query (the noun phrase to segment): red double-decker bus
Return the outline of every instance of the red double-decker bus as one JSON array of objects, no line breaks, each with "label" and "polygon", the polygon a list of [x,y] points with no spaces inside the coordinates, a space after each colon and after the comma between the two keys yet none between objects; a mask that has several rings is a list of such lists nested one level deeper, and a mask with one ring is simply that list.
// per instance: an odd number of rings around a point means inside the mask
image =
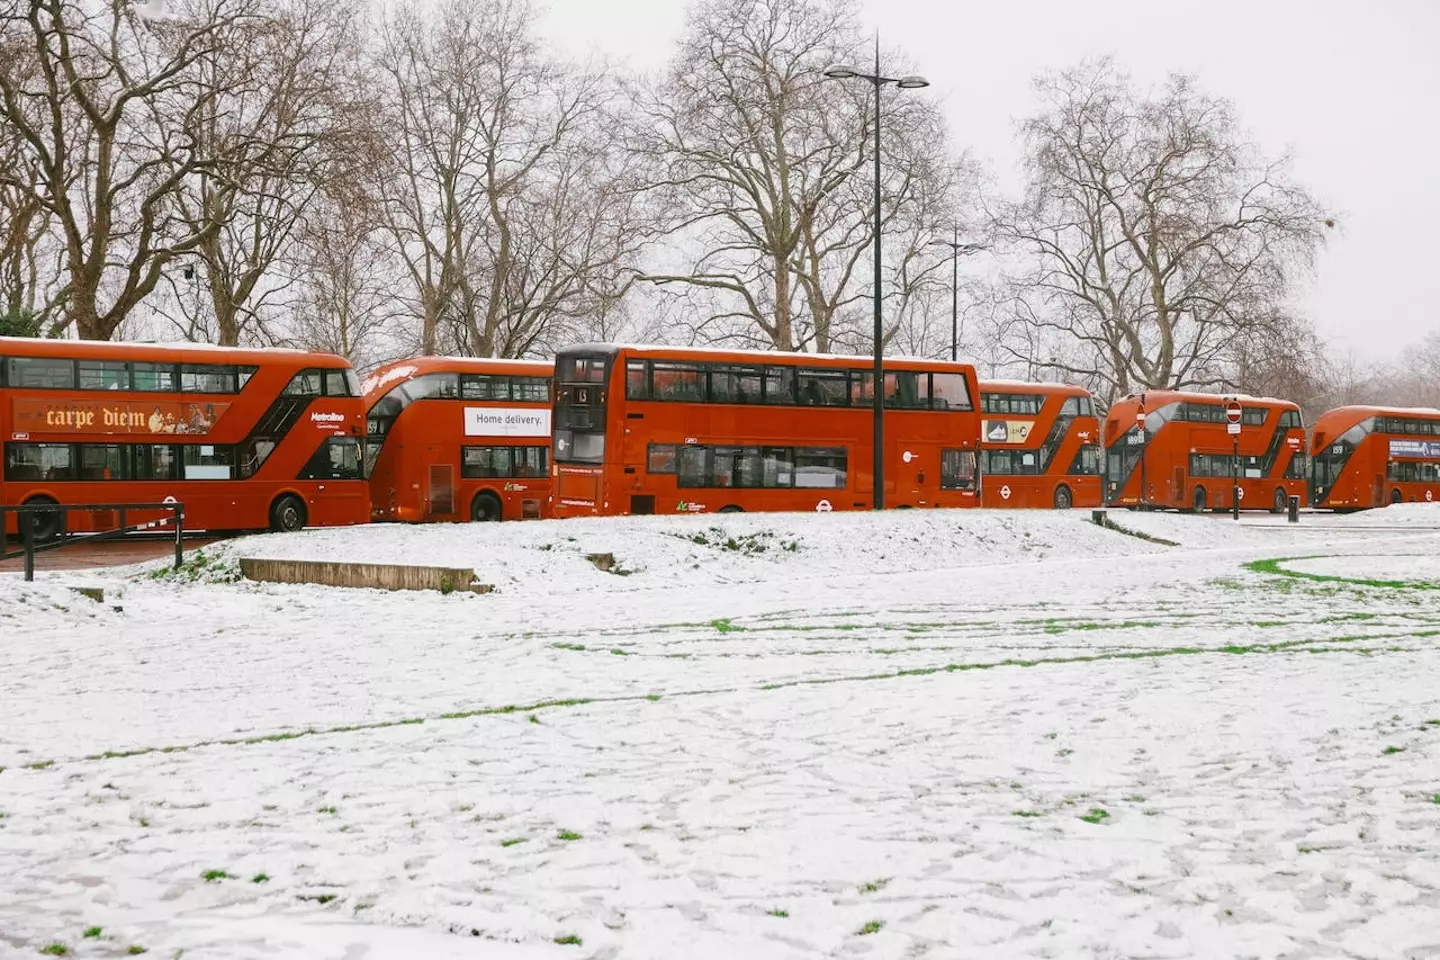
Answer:
[{"label": "red double-decker bus", "polygon": [[[368,519],[368,492],[362,473],[363,413],[356,375],[344,357],[300,351],[0,338],[0,436],[5,440],[0,501],[8,505],[167,502],[183,503],[186,528],[295,530],[305,526],[363,523]],[[114,527],[113,515],[41,514],[36,532],[45,539],[59,535],[64,524],[74,531]]]},{"label": "red double-decker bus", "polygon": [[390,363],[367,377],[363,385],[367,415],[371,511],[373,519],[397,521],[490,521],[540,518],[547,512],[550,487],[548,462],[551,433],[551,362],[439,357],[419,357]]},{"label": "red double-decker bus", "polygon": [[1241,432],[1238,437],[1240,506],[1245,509],[1286,510],[1289,496],[1298,496],[1304,504],[1307,491],[1304,428],[1297,404],[1275,399],[1168,391],[1150,391],[1121,399],[1111,406],[1104,426],[1106,503],[1119,506],[1188,509],[1198,512],[1233,507],[1232,480],[1236,442],[1227,432],[1226,403],[1234,399],[1242,405]]},{"label": "red double-decker bus", "polygon": [[982,421],[980,465],[982,504],[987,507],[1030,507],[1064,509],[1102,505],[1100,427],[1090,392],[1081,387],[1064,384],[987,380],[980,382]]},{"label": "red double-decker bus", "polygon": [[[873,505],[873,362],[870,358],[589,343],[561,350],[555,361],[554,512],[556,516],[754,511],[867,509]],[[885,503],[887,507],[958,507],[976,505],[979,420],[975,371],[969,364],[889,358],[884,362],[885,432]]]},{"label": "red double-decker bus", "polygon": [[1346,406],[1325,412],[1314,422],[1311,438],[1311,505],[1341,510],[1377,507],[1400,502],[1433,502],[1440,499],[1440,409]]}]

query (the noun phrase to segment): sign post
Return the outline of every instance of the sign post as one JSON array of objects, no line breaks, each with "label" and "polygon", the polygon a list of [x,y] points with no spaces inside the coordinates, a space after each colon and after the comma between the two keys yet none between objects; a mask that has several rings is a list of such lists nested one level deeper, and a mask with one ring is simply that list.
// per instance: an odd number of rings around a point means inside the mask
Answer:
[{"label": "sign post", "polygon": [[1242,407],[1238,401],[1231,400],[1227,403],[1226,410],[1227,430],[1232,438],[1232,519],[1239,521],[1240,496],[1238,440],[1241,430],[1242,414]]},{"label": "sign post", "polygon": [[1136,412],[1136,424],[1140,446],[1139,460],[1140,476],[1139,507],[1143,510],[1146,500],[1146,466],[1145,462],[1146,440],[1146,416],[1144,394],[1142,394]]}]

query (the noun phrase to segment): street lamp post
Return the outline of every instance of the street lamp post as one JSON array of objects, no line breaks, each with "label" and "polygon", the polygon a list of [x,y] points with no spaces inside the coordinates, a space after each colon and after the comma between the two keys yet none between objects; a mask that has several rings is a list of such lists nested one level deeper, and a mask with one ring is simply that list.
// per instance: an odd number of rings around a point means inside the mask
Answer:
[{"label": "street lamp post", "polygon": [[958,227],[952,227],[952,241],[938,240],[930,241],[930,245],[946,247],[951,251],[950,258],[952,265],[952,317],[951,360],[955,362],[958,358],[958,259],[964,255],[986,249],[986,245],[973,243],[959,243],[958,238]]},{"label": "street lamp post", "polygon": [[873,389],[873,505],[875,510],[884,510],[883,390],[883,335],[881,293],[882,271],[881,246],[881,160],[880,156],[881,100],[881,86],[894,83],[899,89],[916,89],[928,86],[928,81],[918,76],[888,78],[880,74],[879,40],[877,31],[875,42],[874,73],[868,74],[849,66],[834,66],[824,71],[827,78],[839,80],[860,79],[871,83],[874,89],[874,235],[873,239],[874,257],[873,302],[874,306]]}]

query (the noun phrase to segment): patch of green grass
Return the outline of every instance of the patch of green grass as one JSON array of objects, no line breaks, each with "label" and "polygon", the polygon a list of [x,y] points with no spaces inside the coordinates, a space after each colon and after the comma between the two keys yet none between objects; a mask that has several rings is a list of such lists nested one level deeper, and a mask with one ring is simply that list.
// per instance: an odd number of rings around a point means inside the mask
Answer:
[{"label": "patch of green grass", "polygon": [[68,947],[63,944],[58,943],[52,943],[40,949],[41,955],[60,956],[67,956],[70,952]]},{"label": "patch of green grass", "polygon": [[303,901],[314,902],[323,905],[327,904],[337,899],[337,895],[326,893],[321,894],[302,894],[297,896],[297,900]]},{"label": "patch of green grass", "polygon": [[1110,518],[1108,514],[1100,524],[1104,528],[1128,536],[1169,547],[1176,547],[1180,545],[1178,542],[1145,533],[1136,529],[1124,526]]},{"label": "patch of green grass", "polygon": [[710,621],[709,625],[715,629],[718,633],[728,633],[741,631],[745,628],[736,626],[730,618],[723,618]]},{"label": "patch of green grass", "polygon": [[102,935],[103,929],[97,926],[86,929],[82,934],[83,938],[90,939],[99,939]]},{"label": "patch of green grass", "polygon": [[26,769],[34,770],[38,771],[48,769],[54,765],[54,760],[46,760],[32,763],[25,765]]},{"label": "patch of green grass", "polygon": [[505,839],[501,843],[502,848],[507,848],[528,842],[528,838],[522,837]]},{"label": "patch of green grass", "polygon": [[1384,748],[1381,754],[1388,756],[1404,752],[1406,748],[1399,746],[1391,745]]},{"label": "patch of green grass", "polygon": [[1024,810],[1017,810],[1012,813],[1013,816],[1024,818],[1035,818],[1044,817],[1043,811]]},{"label": "patch of green grass", "polygon": [[557,642],[550,645],[554,648],[571,651],[582,652],[586,650],[585,644],[565,642]]},{"label": "patch of green grass", "polygon": [[662,699],[662,695],[653,693],[646,695],[645,699],[650,702],[657,702]]},{"label": "patch of green grass", "polygon": [[1440,805],[1440,792],[1431,796],[1428,800],[1433,804]]},{"label": "patch of green grass", "polygon": [[878,880],[865,883],[859,887],[859,892],[863,894],[874,893],[879,891],[885,887],[889,882],[889,878],[883,878]]},{"label": "patch of green grass", "polygon": [[127,955],[136,956],[144,954],[148,952],[147,948],[139,945],[131,945],[127,951]]},{"label": "patch of green grass", "polygon": [[1316,582],[1393,589],[1434,590],[1440,589],[1440,582],[1421,581],[1387,580],[1364,578],[1345,577],[1334,575],[1317,574],[1283,568],[1280,564],[1309,559],[1327,559],[1322,555],[1305,556],[1265,559],[1249,562],[1244,566],[1253,572]]},{"label": "patch of green grass", "polygon": [[1094,824],[1098,824],[1110,818],[1110,814],[1102,808],[1091,808],[1088,812],[1079,818],[1083,821]]},{"label": "patch of green grass", "polygon": [[570,934],[554,937],[553,942],[559,945],[570,945],[579,946],[583,943],[582,939],[578,935]]},{"label": "patch of green grass", "polygon": [[788,918],[789,915],[787,910],[780,908],[774,908],[768,911],[766,915],[777,918]]},{"label": "patch of green grass", "polygon": [[884,921],[873,920],[868,922],[857,931],[857,935],[863,936],[878,933],[884,926]]},{"label": "patch of green grass", "polygon": [[337,807],[333,806],[321,806],[316,812],[327,815],[335,815],[337,812]]},{"label": "patch of green grass", "polygon": [[261,872],[254,875],[251,879],[252,884],[263,884],[268,882],[271,878],[265,873]]},{"label": "patch of green grass", "polygon": [[573,831],[567,829],[563,829],[557,832],[557,839],[564,841],[576,841],[582,839],[582,835]]},{"label": "patch of green grass", "polygon": [[611,648],[610,653],[617,656],[627,656],[631,655],[630,652],[621,648],[617,647],[615,648]]},{"label": "patch of green grass", "polygon": [[202,879],[207,882],[217,882],[221,880],[233,878],[225,870],[219,869],[206,870],[202,875]]}]

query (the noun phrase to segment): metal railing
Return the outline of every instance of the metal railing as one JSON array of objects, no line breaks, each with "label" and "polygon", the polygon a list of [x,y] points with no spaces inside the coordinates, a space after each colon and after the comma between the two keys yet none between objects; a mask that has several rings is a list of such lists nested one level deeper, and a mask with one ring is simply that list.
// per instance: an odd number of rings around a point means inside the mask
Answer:
[{"label": "metal railing", "polygon": [[[72,504],[34,503],[16,506],[0,505],[0,541],[7,535],[9,515],[14,515],[21,548],[17,550],[5,550],[0,542],[0,561],[24,556],[24,580],[33,582],[36,553],[78,544],[115,539],[130,533],[160,528],[169,523],[169,517],[132,524],[127,522],[131,513],[162,511],[174,516],[174,566],[178,569],[182,564],[184,523],[184,504],[176,502],[157,503],[126,503]],[[111,529],[86,533],[69,533],[62,522],[53,534],[41,537],[38,520],[43,515],[59,515],[62,521],[71,512],[108,512],[117,514],[118,525]]]}]

